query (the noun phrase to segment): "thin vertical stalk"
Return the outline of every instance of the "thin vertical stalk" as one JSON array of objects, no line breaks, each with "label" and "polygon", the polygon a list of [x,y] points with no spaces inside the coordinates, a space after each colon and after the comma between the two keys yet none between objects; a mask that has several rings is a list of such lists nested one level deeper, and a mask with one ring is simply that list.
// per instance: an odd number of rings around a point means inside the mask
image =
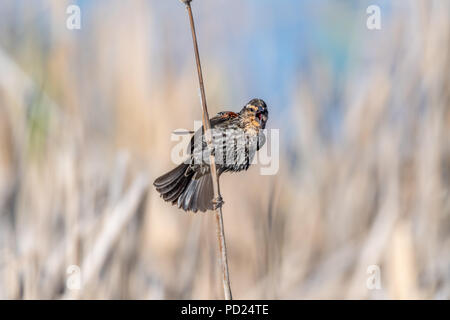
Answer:
[{"label": "thin vertical stalk", "polygon": [[[194,20],[190,3],[193,0],[181,0],[186,6],[188,12],[190,23],[193,42],[196,61],[202,106],[202,119],[205,135],[205,137],[208,147],[212,150],[211,126],[208,112],[201,65],[195,27]],[[217,237],[222,273],[222,279],[224,294],[224,298],[227,300],[232,300],[232,296],[229,277],[227,253],[223,220],[222,208],[220,207],[215,210]],[[214,155],[211,152],[210,157],[210,167],[213,184],[214,194],[215,199],[221,199],[219,181],[216,168]]]}]

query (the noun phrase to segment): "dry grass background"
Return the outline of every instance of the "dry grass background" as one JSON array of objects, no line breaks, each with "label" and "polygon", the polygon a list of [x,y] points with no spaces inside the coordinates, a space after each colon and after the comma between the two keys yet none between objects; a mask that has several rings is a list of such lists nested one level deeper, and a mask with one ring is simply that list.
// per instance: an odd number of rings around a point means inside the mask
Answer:
[{"label": "dry grass background", "polygon": [[[91,8],[87,37],[76,36],[64,28],[67,2],[53,0],[28,6],[18,21],[13,0],[0,3],[0,227],[0,299],[111,298],[162,299],[173,298],[222,298],[212,214],[185,214],[161,201],[150,185],[154,178],[174,165],[169,162],[171,132],[201,117],[190,45],[185,49],[190,54],[179,67],[164,58],[171,49],[170,36],[155,48],[147,26],[152,23],[152,1],[110,1],[107,15],[102,8]],[[325,122],[325,105],[335,84],[326,60],[312,57],[308,73],[299,74],[288,106],[289,116],[300,119],[288,143],[281,142],[280,171],[277,176],[260,176],[256,167],[244,174],[223,177],[222,190],[225,200],[224,217],[234,298],[301,298],[407,298],[450,299],[450,16],[450,4],[446,1],[408,1],[401,10],[395,7],[377,46],[366,39],[362,47],[373,58],[369,64],[363,59],[354,61],[354,71],[339,84],[345,104],[339,138],[330,142],[320,131]],[[228,91],[220,63],[204,57],[210,113],[218,112]],[[82,288],[78,291],[67,290],[67,266],[75,264],[81,266]],[[366,289],[367,266],[380,265],[382,290]],[[201,32],[209,42],[211,30]],[[276,127],[275,119],[268,127]]]}]

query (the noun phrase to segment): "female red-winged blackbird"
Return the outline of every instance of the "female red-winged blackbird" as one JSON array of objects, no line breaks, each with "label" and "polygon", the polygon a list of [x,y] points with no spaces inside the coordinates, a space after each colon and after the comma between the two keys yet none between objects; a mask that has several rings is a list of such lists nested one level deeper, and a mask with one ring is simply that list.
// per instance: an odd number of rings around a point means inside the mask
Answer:
[{"label": "female red-winged blackbird", "polygon": [[221,199],[214,199],[212,180],[210,173],[209,158],[210,154],[214,154],[218,176],[227,171],[235,172],[247,170],[254,157],[255,153],[264,145],[266,139],[263,133],[268,117],[268,111],[265,102],[260,99],[253,99],[238,113],[227,111],[219,113],[210,120],[211,126],[212,148],[207,147],[203,127],[196,132],[190,142],[188,150],[189,156],[185,162],[155,180],[154,185],[164,200],[176,205],[186,211],[203,211],[215,209],[223,203]]}]

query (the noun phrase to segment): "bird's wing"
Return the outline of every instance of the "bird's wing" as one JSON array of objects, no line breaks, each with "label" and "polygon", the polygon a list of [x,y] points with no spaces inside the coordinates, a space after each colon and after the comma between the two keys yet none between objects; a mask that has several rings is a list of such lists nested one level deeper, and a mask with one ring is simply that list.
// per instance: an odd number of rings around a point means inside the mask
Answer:
[{"label": "bird's wing", "polygon": [[[191,160],[195,159],[197,160],[202,157],[203,152],[208,149],[207,148],[206,142],[203,136],[204,133],[203,126],[198,129],[192,137],[188,146],[187,152],[191,155]],[[210,119],[211,128],[214,128],[227,121],[234,118],[238,118],[238,114],[230,111],[223,111],[225,112],[220,112],[216,115]],[[209,168],[202,168],[208,171],[209,171]],[[192,168],[196,168],[198,169],[196,165]],[[200,167],[204,167],[201,164]],[[201,142],[201,147],[199,146]]]},{"label": "bird's wing", "polygon": [[238,114],[231,111],[222,111],[224,112],[219,112],[217,115],[210,119],[211,123],[211,127],[213,128],[218,124],[230,119],[238,117]]},{"label": "bird's wing", "polygon": [[[224,112],[219,112],[217,115],[210,119],[211,128],[213,128],[227,120],[238,117],[238,114],[231,111],[222,111]],[[191,150],[192,146],[193,146],[194,140],[199,141],[200,141],[200,136],[203,135],[203,126],[197,130],[191,139],[191,140],[188,146],[188,151]]]}]

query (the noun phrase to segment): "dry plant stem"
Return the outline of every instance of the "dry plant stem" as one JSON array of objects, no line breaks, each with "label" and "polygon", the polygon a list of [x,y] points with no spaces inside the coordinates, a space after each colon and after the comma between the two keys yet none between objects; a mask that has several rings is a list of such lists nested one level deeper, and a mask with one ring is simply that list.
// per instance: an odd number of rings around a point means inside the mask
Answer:
[{"label": "dry plant stem", "polygon": [[[192,35],[195,54],[200,90],[202,106],[202,120],[207,144],[210,150],[212,146],[211,139],[211,134],[210,130],[211,128],[207,106],[200,59],[194,22],[192,11],[190,4],[191,0],[183,0],[187,9],[190,21]],[[223,221],[222,208],[220,207],[215,210],[215,213],[218,244],[219,248],[222,273],[222,278],[224,293],[224,298],[227,300],[232,300],[232,296],[229,277],[226,245]],[[219,181],[216,168],[214,155],[211,152],[210,159],[210,167],[213,183],[214,195],[215,199],[221,199]]]}]

